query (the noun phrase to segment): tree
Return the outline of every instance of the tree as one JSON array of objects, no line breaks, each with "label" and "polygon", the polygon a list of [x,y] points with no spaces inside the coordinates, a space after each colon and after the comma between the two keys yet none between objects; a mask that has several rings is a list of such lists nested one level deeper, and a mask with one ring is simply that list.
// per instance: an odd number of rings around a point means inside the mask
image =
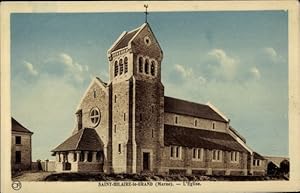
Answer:
[{"label": "tree", "polygon": [[280,170],[282,174],[288,174],[289,172],[289,161],[287,160],[283,160],[280,164]]}]

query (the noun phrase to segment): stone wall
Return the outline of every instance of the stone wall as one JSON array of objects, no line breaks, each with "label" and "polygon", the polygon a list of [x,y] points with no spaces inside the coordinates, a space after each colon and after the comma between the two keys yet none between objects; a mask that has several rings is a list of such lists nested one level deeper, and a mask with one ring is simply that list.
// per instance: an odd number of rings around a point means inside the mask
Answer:
[{"label": "stone wall", "polygon": [[[151,162],[156,171],[160,163],[157,153],[159,145],[162,143],[163,107],[163,87],[160,81],[160,63],[162,59],[162,53],[154,36],[149,28],[145,27],[134,40],[129,47],[113,52],[110,59],[110,75],[112,82],[112,155],[113,171],[117,173],[122,172],[140,172],[142,165],[142,156],[144,151],[151,152]],[[139,72],[138,57],[142,56],[145,59],[155,59],[156,63],[155,68],[155,75],[148,74]],[[114,77],[114,66],[115,62],[126,57],[128,58],[128,73]],[[147,35],[151,43],[150,45],[145,44],[145,38]],[[119,145],[121,145],[121,152],[119,152]]]},{"label": "stone wall", "polygon": [[163,95],[164,90],[160,82],[152,81],[141,81],[137,80],[135,87],[136,92],[135,99],[136,106],[135,107],[135,132],[137,148],[137,173],[143,170],[142,166],[143,154],[143,149],[148,151],[152,151],[150,163],[153,163],[152,171],[158,171],[161,163],[160,158],[160,148],[163,144]]},{"label": "stone wall", "polygon": [[42,161],[38,161],[32,162],[32,167],[30,168],[34,171],[38,171],[40,170],[39,165],[40,164],[42,171],[55,171],[56,169],[56,161],[52,160],[47,160],[49,161],[44,160]]},{"label": "stone wall", "polygon": [[[56,163],[55,167],[55,171],[58,172],[102,172],[103,170],[103,164],[102,159],[98,160],[96,158],[96,152],[91,152],[93,153],[92,158],[92,160],[88,161],[88,152],[84,150],[84,154],[83,161],[80,161],[80,151],[76,151],[76,152],[69,152],[68,153],[66,157],[66,153],[56,153],[56,158],[55,163]],[[70,168],[66,170],[66,167],[64,167],[66,163],[70,164]],[[76,153],[77,157],[76,161],[74,158],[74,154]]]},{"label": "stone wall", "polygon": [[[128,80],[133,74],[134,69],[133,62],[133,55],[131,51],[129,49],[125,48],[120,52],[120,51],[117,52],[121,54],[112,54],[114,55],[109,62],[109,71],[110,81],[114,81],[115,83],[125,81],[123,80]],[[125,73],[124,62],[125,57],[127,57],[128,61],[128,69],[127,73]],[[121,75],[120,71],[119,62],[121,59],[123,62],[123,72]],[[118,74],[119,75],[115,76],[115,62],[119,63],[118,64]]]},{"label": "stone wall", "polygon": [[128,136],[129,128],[128,130],[129,122],[129,81],[122,81],[124,82],[113,83],[112,88],[112,155],[113,159],[112,161],[112,165],[114,172],[118,173],[122,172],[126,172],[127,168],[126,166],[127,164],[127,148]]},{"label": "stone wall", "polygon": [[[108,144],[110,139],[109,138],[109,113],[108,115],[109,109],[109,90],[108,88],[104,88],[98,80],[94,80],[94,81],[91,86],[87,91],[80,105],[80,109],[82,110],[82,128],[95,128],[96,131],[100,138],[102,143],[103,143],[104,156],[104,166],[105,170],[108,170],[110,163],[111,160],[108,160]],[[100,123],[97,125],[93,125],[90,118],[90,114],[91,110],[96,107],[100,110]]]},{"label": "stone wall", "polygon": [[102,169],[102,165],[100,163],[88,162],[78,162],[77,165],[77,170],[81,172],[98,172],[102,170],[101,167]]},{"label": "stone wall", "polygon": [[[136,78],[137,79],[141,79],[146,80],[155,78],[156,79],[160,81],[161,79],[161,62],[163,57],[162,50],[161,50],[159,45],[154,36],[154,35],[148,27],[145,27],[134,40],[131,45],[132,52],[135,53],[133,59],[134,64],[133,73]],[[146,75],[145,73],[139,73],[138,62],[138,57],[141,55],[150,59],[154,59],[157,61],[156,72],[156,76],[154,77],[150,75]],[[151,42],[151,44],[150,45],[146,45],[144,39],[147,35]]]},{"label": "stone wall", "polygon": [[258,160],[260,161],[260,165],[258,166],[253,164],[253,161],[252,164],[251,162],[252,166],[253,175],[259,176],[264,175],[266,174],[267,164],[267,160]]},{"label": "stone wall", "polygon": [[204,173],[208,175],[224,175],[240,175],[247,175],[247,153],[240,153],[239,160],[238,162],[232,162],[230,159],[230,152],[226,151],[222,151],[222,161],[212,161],[212,151],[207,149],[204,150],[202,160],[192,160],[193,148],[183,147],[181,149],[181,159],[175,159],[170,157],[171,146],[167,146],[163,149],[162,158],[162,167],[159,173],[167,173],[174,170],[185,170],[187,174],[198,173]]},{"label": "stone wall", "polygon": [[[164,105],[164,89],[161,80],[161,63],[163,55],[159,45],[152,32],[148,27],[145,27],[133,41],[131,46],[133,54],[134,78],[135,78],[134,87],[134,114],[133,119],[135,131],[135,135],[137,148],[136,153],[136,171],[140,173],[143,169],[143,153],[149,153],[150,170],[154,171],[158,171],[161,163],[160,158],[160,150],[163,143],[163,127],[164,111],[163,113]],[[139,72],[139,57],[143,57],[144,61],[148,59],[150,64],[150,60],[155,60],[155,75],[148,74],[144,72]],[[149,38],[151,44],[147,45],[145,42],[145,37]]]},{"label": "stone wall", "polygon": [[[226,132],[226,129],[228,124],[223,122],[210,120],[206,119],[200,118],[184,115],[177,114],[173,113],[165,113],[164,119],[164,123],[170,125],[174,125],[192,128],[199,129],[212,130]],[[177,124],[175,123],[175,119],[176,115],[178,117],[177,120]],[[197,126],[195,126],[195,120],[197,120]],[[213,129],[213,123],[215,123],[215,129]]]},{"label": "stone wall", "polygon": [[[11,144],[11,162],[12,170],[29,170],[31,169],[32,155],[31,134],[27,133],[17,132],[13,131],[12,133]],[[16,151],[20,151],[21,153],[21,161],[20,163],[16,163]],[[16,136],[20,136],[21,138],[21,144],[16,144]]]},{"label": "stone wall", "polygon": [[[104,89],[103,87],[98,84],[102,83],[98,83],[94,82],[84,97],[80,106],[80,109],[82,109],[82,122],[83,128],[95,128],[101,140],[104,144],[107,144],[108,140],[108,129],[107,131],[108,123],[108,89]],[[91,121],[90,116],[91,110],[96,107],[100,110],[101,120],[100,118],[100,122],[98,125],[94,125]],[[96,92],[94,98],[94,91]]]}]

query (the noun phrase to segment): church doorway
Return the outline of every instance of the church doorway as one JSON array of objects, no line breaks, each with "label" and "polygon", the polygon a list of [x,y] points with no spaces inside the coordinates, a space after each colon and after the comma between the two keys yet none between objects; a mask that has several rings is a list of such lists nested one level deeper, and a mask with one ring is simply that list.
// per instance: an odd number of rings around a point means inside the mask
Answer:
[{"label": "church doorway", "polygon": [[150,153],[148,152],[143,152],[143,171],[149,171],[150,169]]}]

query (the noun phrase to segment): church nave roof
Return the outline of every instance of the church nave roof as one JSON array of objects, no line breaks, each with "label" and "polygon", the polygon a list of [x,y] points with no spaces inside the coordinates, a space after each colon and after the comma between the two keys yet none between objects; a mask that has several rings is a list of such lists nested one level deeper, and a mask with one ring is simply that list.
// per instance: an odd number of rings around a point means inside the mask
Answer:
[{"label": "church nave roof", "polygon": [[217,149],[227,151],[232,151],[247,152],[247,150],[236,141],[232,136],[227,133],[223,132],[212,131],[201,129],[197,129],[179,126],[169,125],[164,125],[164,143],[167,147],[171,145],[180,146],[194,148]]},{"label": "church nave roof", "polygon": [[207,119],[219,121],[224,122],[228,122],[221,115],[214,110],[208,105],[201,104],[187,101],[170,97],[165,96],[164,99],[164,108],[165,112],[174,113],[191,116]]}]

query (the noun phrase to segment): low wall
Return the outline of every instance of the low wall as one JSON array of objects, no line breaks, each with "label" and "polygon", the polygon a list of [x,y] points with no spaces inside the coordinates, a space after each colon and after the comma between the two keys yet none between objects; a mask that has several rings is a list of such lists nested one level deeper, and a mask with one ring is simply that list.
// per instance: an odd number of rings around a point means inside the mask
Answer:
[{"label": "low wall", "polygon": [[32,162],[32,170],[35,171],[55,171],[56,164],[54,160],[48,160],[50,161],[43,160],[45,161],[40,161]]},{"label": "low wall", "polygon": [[103,165],[99,163],[95,163],[83,162],[84,163],[79,162],[78,165],[78,171],[81,172],[101,172],[102,170]]}]

